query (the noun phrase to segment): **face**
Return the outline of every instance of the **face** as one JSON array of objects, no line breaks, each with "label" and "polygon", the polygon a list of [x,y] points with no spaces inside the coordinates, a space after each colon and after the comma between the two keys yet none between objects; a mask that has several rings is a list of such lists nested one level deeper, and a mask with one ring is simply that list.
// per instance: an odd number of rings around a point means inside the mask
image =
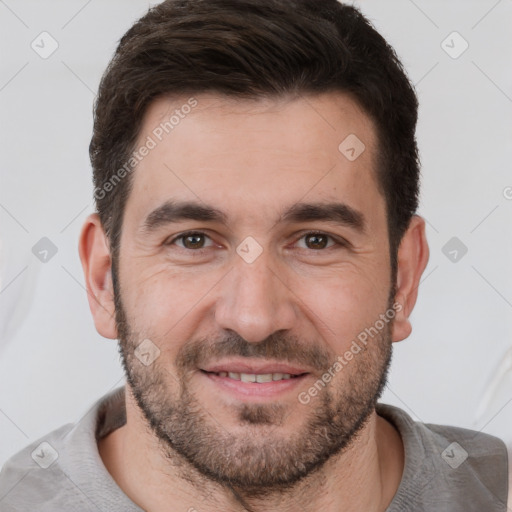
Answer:
[{"label": "face", "polygon": [[[153,139],[156,143],[136,167],[123,222],[119,254],[115,267],[116,319],[122,357],[131,390],[167,457],[182,457],[208,478],[258,492],[292,484],[347,447],[366,423],[383,388],[391,352],[392,289],[385,203],[375,180],[376,135],[372,123],[348,96],[336,93],[286,100],[234,101],[210,95],[196,95],[197,105],[167,133],[154,132],[187,100],[161,99],[151,105],[145,116],[137,148]],[[357,157],[359,146],[354,146],[354,134],[365,147]],[[339,145],[349,136],[350,146]]]}]

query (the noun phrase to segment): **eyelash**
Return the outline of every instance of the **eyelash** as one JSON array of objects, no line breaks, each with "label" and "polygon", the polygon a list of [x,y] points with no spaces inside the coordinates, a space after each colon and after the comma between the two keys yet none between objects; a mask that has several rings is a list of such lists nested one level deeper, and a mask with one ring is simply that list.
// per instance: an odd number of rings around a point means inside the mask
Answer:
[{"label": "eyelash", "polygon": [[[323,249],[309,249],[310,251],[315,252],[324,252],[328,249],[332,249],[336,246],[342,247],[346,247],[350,244],[344,240],[321,231],[309,231],[302,234],[297,240],[301,240],[308,236],[317,235],[325,236],[334,242],[334,244]],[[212,239],[206,233],[199,231],[187,231],[189,232],[184,232],[165,243],[165,245],[173,245],[178,240],[182,240],[187,237],[197,235]],[[181,247],[179,248],[191,252],[200,253],[210,248],[208,247],[204,247],[197,249],[189,249],[185,247]]]}]

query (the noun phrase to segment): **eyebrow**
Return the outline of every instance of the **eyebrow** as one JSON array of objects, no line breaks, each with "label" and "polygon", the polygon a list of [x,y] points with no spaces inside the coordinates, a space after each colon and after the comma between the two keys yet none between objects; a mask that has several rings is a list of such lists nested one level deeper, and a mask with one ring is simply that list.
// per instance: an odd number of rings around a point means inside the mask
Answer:
[{"label": "eyebrow", "polygon": [[[352,228],[360,232],[365,232],[366,222],[363,214],[346,204],[337,202],[328,203],[297,203],[285,211],[280,217],[277,223],[300,223],[316,221],[330,222]],[[227,225],[228,216],[223,211],[208,205],[187,201],[167,201],[149,213],[142,225],[142,232],[148,234],[165,225],[185,220],[190,220],[202,222],[217,222]]]},{"label": "eyebrow", "polygon": [[346,204],[337,202],[329,203],[297,203],[290,208],[280,217],[279,222],[294,222],[296,223],[314,221],[324,221],[331,222],[352,228],[360,232],[365,232],[366,222],[363,214]]}]

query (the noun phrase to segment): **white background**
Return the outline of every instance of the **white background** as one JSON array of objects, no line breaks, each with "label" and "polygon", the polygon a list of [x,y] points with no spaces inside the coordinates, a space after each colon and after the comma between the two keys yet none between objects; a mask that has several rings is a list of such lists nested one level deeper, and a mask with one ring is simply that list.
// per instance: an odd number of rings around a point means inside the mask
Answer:
[{"label": "white background", "polygon": [[[423,166],[421,213],[427,220],[431,257],[420,288],[418,303],[412,317],[414,330],[409,339],[396,345],[391,377],[382,401],[398,405],[421,421],[456,425],[485,430],[512,441],[512,353],[505,357],[512,344],[512,199],[511,161],[512,73],[510,65],[512,0],[451,1],[369,1],[357,3],[396,49],[416,87],[421,105],[418,137]],[[143,0],[32,0],[7,0],[0,2],[0,171],[0,464],[25,445],[64,423],[76,421],[98,397],[124,381],[115,342],[97,335],[88,308],[77,248],[79,229],[87,214],[93,211],[91,170],[87,154],[92,126],[92,104],[99,80],[121,36],[149,5]],[[58,50],[45,60],[30,47],[44,30],[58,42]],[[46,264],[38,261],[31,248],[43,237],[48,237],[59,250]],[[443,254],[442,247],[455,235],[469,250],[455,264]],[[441,44],[457,53],[465,42],[452,32],[457,31],[470,47],[455,60],[446,53]],[[493,394],[488,402],[483,394],[492,386]],[[504,371],[495,386],[499,364]]]}]

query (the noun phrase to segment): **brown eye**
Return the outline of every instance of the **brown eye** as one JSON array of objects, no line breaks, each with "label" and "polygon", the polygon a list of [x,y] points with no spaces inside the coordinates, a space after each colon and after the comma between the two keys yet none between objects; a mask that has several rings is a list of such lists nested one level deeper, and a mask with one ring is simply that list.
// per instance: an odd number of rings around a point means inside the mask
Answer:
[{"label": "brown eye", "polygon": [[188,249],[198,249],[203,247],[204,245],[204,235],[200,234],[189,234],[182,237],[184,247]]},{"label": "brown eye", "polygon": [[305,243],[308,248],[317,250],[326,248],[330,237],[324,234],[318,233],[313,233],[305,235],[304,240],[305,238]]},{"label": "brown eye", "polygon": [[195,250],[207,249],[209,247],[213,245],[211,240],[208,236],[203,233],[199,232],[188,232],[180,235],[175,238],[168,243],[168,245],[176,245],[184,249]]}]

